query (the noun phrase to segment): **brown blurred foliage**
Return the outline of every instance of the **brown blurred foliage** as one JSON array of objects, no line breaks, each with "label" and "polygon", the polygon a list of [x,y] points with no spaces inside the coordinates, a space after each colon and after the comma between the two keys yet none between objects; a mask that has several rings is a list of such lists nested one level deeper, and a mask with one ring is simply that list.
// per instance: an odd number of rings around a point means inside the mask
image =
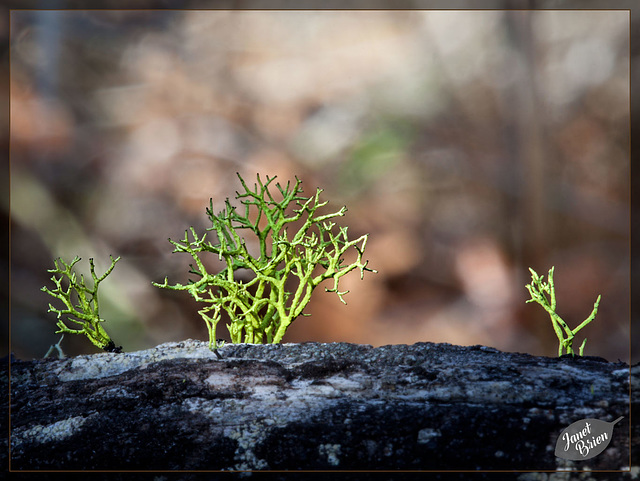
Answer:
[{"label": "brown blurred foliage", "polygon": [[[558,344],[545,311],[525,301],[529,266],[544,274],[555,264],[559,314],[573,327],[587,317],[598,294],[603,294],[599,315],[580,335],[587,335],[586,354],[629,361],[629,11],[166,11],[13,11],[11,15],[11,105],[12,349],[19,357],[40,357],[57,338],[46,295],[38,290],[48,281],[54,256],[94,258],[99,272],[108,266],[108,254],[123,256],[111,277],[102,284],[102,313],[111,336],[128,351],[167,341],[207,337],[196,303],[186,295],[152,288],[151,281],[186,281],[189,258],[173,251],[166,238],[181,238],[190,225],[201,231],[208,227],[205,210],[211,197],[218,207],[239,188],[236,171],[250,181],[257,174],[302,179],[307,195],[320,186],[333,207],[348,206],[345,222],[353,236],[370,232],[366,255],[378,275],[345,277],[347,307],[333,295],[317,290],[306,317],[295,321],[284,341],[345,341],[377,345],[426,341],[489,345],[504,350],[554,356]],[[67,354],[93,351],[84,339],[64,339]]]}]

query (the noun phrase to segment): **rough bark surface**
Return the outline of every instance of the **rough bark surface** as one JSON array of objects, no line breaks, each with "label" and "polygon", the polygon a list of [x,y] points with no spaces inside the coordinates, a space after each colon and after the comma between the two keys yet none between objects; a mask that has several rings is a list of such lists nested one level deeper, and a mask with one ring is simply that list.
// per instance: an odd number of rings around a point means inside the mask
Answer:
[{"label": "rough bark surface", "polygon": [[[139,352],[99,354],[59,360],[12,361],[11,366],[11,470],[395,470],[511,470],[511,480],[555,479],[546,474],[524,471],[575,471],[557,479],[634,479],[639,470],[630,460],[630,440],[636,461],[640,435],[637,423],[630,424],[630,390],[637,404],[639,367],[591,357],[548,358],[500,351],[482,346],[465,347],[427,343],[378,347],[340,343],[331,344],[227,345],[219,349],[221,360],[202,342],[190,340]],[[553,455],[559,433],[574,421],[589,418],[611,421],[620,416],[625,418],[615,426],[610,444],[602,454],[585,461],[567,461]],[[594,470],[623,470],[595,478]],[[488,473],[491,479],[500,479],[497,473]]]}]

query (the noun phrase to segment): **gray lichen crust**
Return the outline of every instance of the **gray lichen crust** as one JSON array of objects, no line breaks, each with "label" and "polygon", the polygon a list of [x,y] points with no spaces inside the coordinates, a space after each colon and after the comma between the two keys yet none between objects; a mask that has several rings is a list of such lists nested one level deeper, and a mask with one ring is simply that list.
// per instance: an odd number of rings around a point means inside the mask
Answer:
[{"label": "gray lichen crust", "polygon": [[[218,359],[205,342],[189,340],[132,353],[80,356],[70,359],[12,363],[12,469],[133,469],[234,470],[343,469],[509,469],[622,469],[629,466],[629,366],[596,358],[549,358],[503,352],[481,346],[465,347],[427,343],[378,347],[340,343],[328,344],[226,345],[218,350],[223,359]],[[616,427],[611,444],[603,454],[584,462],[563,461],[553,455],[556,438],[563,428],[580,418],[610,419],[626,416]],[[634,366],[632,390],[638,388]]]},{"label": "gray lichen crust", "polygon": [[82,416],[78,416],[58,421],[45,426],[36,425],[27,429],[13,431],[12,442],[12,447],[18,447],[24,442],[31,442],[35,439],[40,444],[56,441],[60,441],[74,435],[82,425],[86,422],[86,418]]}]

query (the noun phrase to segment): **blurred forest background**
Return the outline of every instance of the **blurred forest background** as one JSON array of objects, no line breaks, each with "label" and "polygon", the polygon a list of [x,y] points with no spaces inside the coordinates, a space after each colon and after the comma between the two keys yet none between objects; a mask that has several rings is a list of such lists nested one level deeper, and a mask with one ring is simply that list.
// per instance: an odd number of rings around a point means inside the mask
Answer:
[{"label": "blurred forest background", "polygon": [[[342,221],[353,237],[370,232],[365,256],[379,273],[344,277],[347,306],[319,287],[304,316],[292,324],[284,342],[343,341],[376,345],[430,341],[466,345],[483,344],[503,350],[555,356],[558,344],[547,314],[536,304],[527,304],[528,266],[545,275],[554,264],[558,311],[572,328],[587,317],[599,293],[602,299],[597,319],[578,334],[576,345],[588,336],[585,353],[629,362],[630,250],[629,11],[146,11],[15,11],[11,12],[11,349],[20,358],[41,357],[59,337],[43,286],[52,284],[48,270],[57,256],[69,261],[79,254],[86,272],[89,257],[95,257],[98,274],[109,266],[109,253],[123,258],[101,287],[101,314],[113,339],[127,351],[153,347],[160,342],[208,338],[195,301],[185,293],[156,289],[151,281],[186,281],[190,255],[173,253],[167,238],[180,239],[190,225],[200,232],[210,225],[204,211],[211,197],[216,211],[240,189],[236,172],[252,183],[257,173],[285,183],[297,176],[309,196],[320,186],[332,208],[349,207]],[[97,352],[85,337],[66,335],[62,346],[68,355]]]}]

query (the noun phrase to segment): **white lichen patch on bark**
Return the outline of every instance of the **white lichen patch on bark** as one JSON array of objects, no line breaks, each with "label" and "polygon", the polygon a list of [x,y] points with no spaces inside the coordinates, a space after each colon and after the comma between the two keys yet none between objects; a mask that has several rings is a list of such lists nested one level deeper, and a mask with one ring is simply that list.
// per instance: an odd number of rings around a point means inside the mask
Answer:
[{"label": "white lichen patch on bark", "polygon": [[25,441],[40,443],[40,444],[52,441],[60,441],[73,435],[91,416],[87,417],[81,416],[78,416],[67,419],[58,421],[45,426],[41,425],[37,425],[26,429],[17,429],[11,432],[11,443],[13,448],[17,448]]},{"label": "white lichen patch on bark", "polygon": [[349,377],[335,375],[327,378],[325,382],[332,387],[342,392],[361,391],[371,387],[371,381],[363,375],[357,374]]},{"label": "white lichen patch on bark", "polygon": [[265,427],[256,422],[255,424],[242,427],[228,428],[225,432],[226,436],[236,441],[238,445],[234,457],[236,463],[233,470],[243,471],[257,469],[268,469],[268,463],[264,460],[257,457],[253,449],[266,437]]},{"label": "white lichen patch on bark", "polygon": [[417,440],[418,444],[425,444],[432,440],[441,436],[441,432],[437,429],[429,428],[424,428],[418,432]]},{"label": "white lichen patch on bark", "polygon": [[230,373],[215,373],[205,379],[205,383],[215,389],[220,390],[230,389],[238,385],[238,381],[237,376]]},{"label": "white lichen patch on bark", "polygon": [[215,359],[215,355],[208,347],[206,343],[192,340],[162,344],[152,349],[128,353],[106,353],[78,356],[74,358],[65,360],[60,363],[58,371],[58,380],[65,381],[103,378],[118,375],[129,370],[143,368],[152,363],[170,359]]},{"label": "white lichen patch on bark", "polygon": [[332,466],[339,466],[340,462],[339,457],[341,453],[341,448],[340,444],[320,444],[318,448],[319,455],[326,458],[328,463]]}]

